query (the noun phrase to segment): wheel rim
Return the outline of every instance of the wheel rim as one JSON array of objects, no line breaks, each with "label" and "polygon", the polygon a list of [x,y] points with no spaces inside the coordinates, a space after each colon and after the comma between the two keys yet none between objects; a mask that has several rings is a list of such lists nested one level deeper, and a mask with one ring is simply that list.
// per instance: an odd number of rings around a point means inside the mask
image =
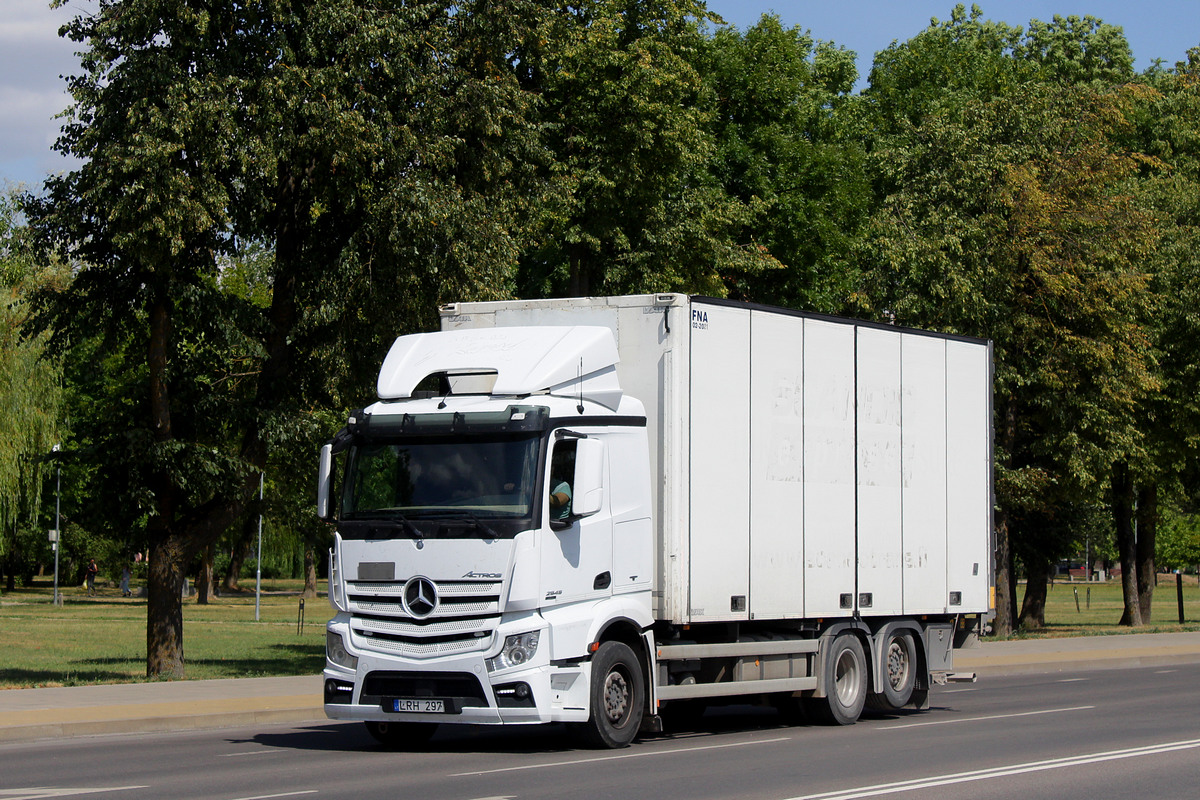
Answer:
[{"label": "wheel rim", "polygon": [[889,646],[887,662],[888,678],[893,689],[900,690],[906,686],[909,678],[910,663],[907,650],[902,646],[898,640],[893,640]]},{"label": "wheel rim", "polygon": [[845,649],[838,656],[835,673],[835,689],[839,700],[843,705],[848,707],[854,703],[858,689],[858,675],[859,665],[853,654],[849,649]]},{"label": "wheel rim", "polygon": [[621,721],[627,713],[630,705],[630,690],[629,683],[624,674],[618,670],[613,670],[606,677],[604,687],[604,698],[605,714],[610,722],[617,723]]}]

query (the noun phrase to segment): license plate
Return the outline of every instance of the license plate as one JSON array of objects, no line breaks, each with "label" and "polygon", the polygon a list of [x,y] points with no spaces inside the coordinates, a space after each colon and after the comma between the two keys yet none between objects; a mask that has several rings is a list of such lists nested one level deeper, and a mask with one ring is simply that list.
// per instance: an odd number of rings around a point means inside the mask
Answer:
[{"label": "license plate", "polygon": [[410,713],[445,713],[445,703],[443,699],[425,698],[398,698],[392,700],[392,711]]}]

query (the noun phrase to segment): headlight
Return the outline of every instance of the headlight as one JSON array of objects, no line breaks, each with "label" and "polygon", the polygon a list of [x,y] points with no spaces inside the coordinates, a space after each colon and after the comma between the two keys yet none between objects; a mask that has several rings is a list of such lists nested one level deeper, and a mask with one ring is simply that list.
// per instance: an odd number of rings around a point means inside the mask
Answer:
[{"label": "headlight", "polygon": [[327,659],[334,664],[353,671],[357,669],[357,657],[353,656],[347,652],[343,638],[340,634],[327,630],[326,647]]},{"label": "headlight", "polygon": [[508,636],[501,651],[497,656],[486,660],[488,671],[492,672],[524,664],[532,660],[537,650],[540,636],[539,630],[533,632]]}]

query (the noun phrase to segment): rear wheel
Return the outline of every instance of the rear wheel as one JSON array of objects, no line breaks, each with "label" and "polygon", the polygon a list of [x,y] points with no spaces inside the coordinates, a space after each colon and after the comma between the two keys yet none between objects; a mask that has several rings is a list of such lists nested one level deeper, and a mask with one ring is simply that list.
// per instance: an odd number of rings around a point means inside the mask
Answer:
[{"label": "rear wheel", "polygon": [[807,698],[804,709],[814,718],[827,724],[846,725],[854,724],[861,714],[866,700],[868,683],[866,662],[862,646],[858,638],[852,634],[844,633],[834,639],[824,660],[823,667],[826,696],[822,698]]},{"label": "rear wheel", "polygon": [[390,749],[402,750],[419,748],[428,742],[438,727],[436,723],[393,722],[387,721],[366,721],[365,726],[370,735],[377,741]]},{"label": "rear wheel", "polygon": [[881,665],[882,675],[882,691],[879,696],[890,708],[899,709],[907,705],[912,698],[916,682],[917,662],[914,639],[908,631],[900,631],[889,635],[883,655],[884,659]]},{"label": "rear wheel", "polygon": [[622,642],[610,641],[601,644],[592,660],[590,697],[591,715],[587,723],[583,723],[579,730],[586,742],[596,747],[621,748],[629,745],[638,734],[644,711],[645,689],[641,666],[633,650]]}]

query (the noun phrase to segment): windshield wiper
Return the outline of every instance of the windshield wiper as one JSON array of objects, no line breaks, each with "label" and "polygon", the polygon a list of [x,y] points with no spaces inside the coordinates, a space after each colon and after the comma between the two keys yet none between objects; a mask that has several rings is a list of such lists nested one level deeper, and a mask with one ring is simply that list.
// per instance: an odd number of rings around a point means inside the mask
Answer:
[{"label": "windshield wiper", "polygon": [[401,512],[397,510],[387,509],[383,509],[373,512],[379,515],[378,520],[383,521],[393,521],[398,522],[404,531],[408,533],[417,541],[423,541],[425,534],[419,529]]},{"label": "windshield wiper", "polygon": [[476,529],[484,534],[487,538],[494,539],[500,538],[498,533],[473,512],[463,510],[461,511],[446,511],[437,516],[446,516],[452,518],[461,518],[469,520],[475,525]]}]

